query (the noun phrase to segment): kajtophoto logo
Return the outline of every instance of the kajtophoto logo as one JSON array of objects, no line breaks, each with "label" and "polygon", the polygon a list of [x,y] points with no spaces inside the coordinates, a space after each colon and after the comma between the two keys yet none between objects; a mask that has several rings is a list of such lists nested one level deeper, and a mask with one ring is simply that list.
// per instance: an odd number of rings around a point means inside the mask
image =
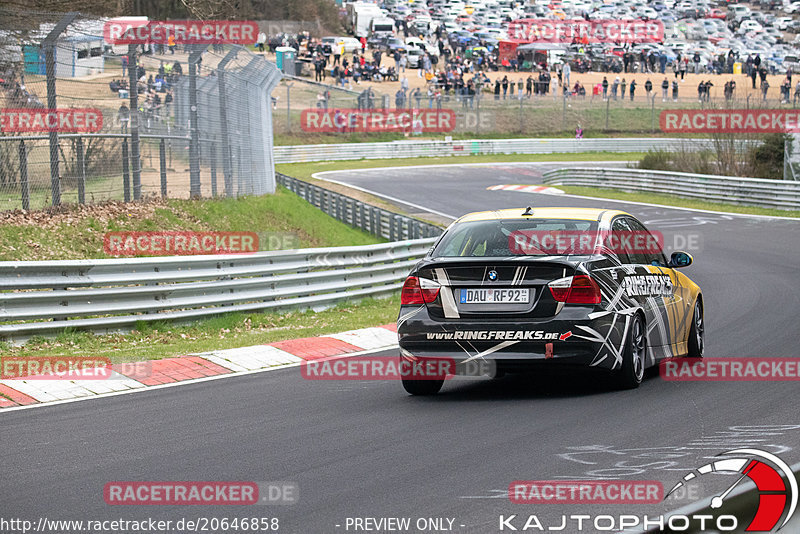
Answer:
[{"label": "kajtophoto logo", "polygon": [[[533,514],[500,514],[498,520],[498,531],[562,531],[569,532],[634,530],[638,532],[778,532],[790,521],[796,510],[798,498],[798,483],[792,470],[782,459],[771,453],[759,449],[741,448],[717,454],[719,459],[690,471],[664,496],[664,500],[678,501],[684,496],[694,495],[692,488],[714,486],[713,474],[733,475],[736,481],[720,490],[710,500],[710,513],[706,507],[690,512],[678,511],[668,514],[651,515],[602,513],[593,514],[582,511],[568,515],[561,515],[553,525],[552,519]],[[609,481],[515,481],[509,486],[508,497],[514,504],[579,503],[643,503],[652,502],[663,495],[663,489],[658,481],[613,480]],[[758,502],[755,510],[741,509],[741,502],[733,492],[747,479],[754,483]],[[729,499],[732,505],[724,506]]]},{"label": "kajtophoto logo", "polygon": [[687,474],[667,494],[666,498],[681,488],[688,482],[712,473],[733,473],[738,475],[737,480],[721,493],[711,498],[711,509],[720,509],[733,490],[747,478],[755,484],[758,495],[758,506],[752,519],[744,532],[772,532],[776,527],[778,532],[792,517],[796,509],[798,500],[798,484],[791,469],[782,459],[771,453],[757,449],[745,448],[727,451],[718,455],[727,457],[699,467]]}]

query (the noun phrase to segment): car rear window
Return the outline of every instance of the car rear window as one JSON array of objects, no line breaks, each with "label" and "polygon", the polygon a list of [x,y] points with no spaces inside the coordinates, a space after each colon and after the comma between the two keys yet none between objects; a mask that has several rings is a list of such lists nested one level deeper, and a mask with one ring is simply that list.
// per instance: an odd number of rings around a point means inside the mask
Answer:
[{"label": "car rear window", "polygon": [[[583,235],[596,236],[598,226],[595,221],[564,219],[512,219],[463,222],[450,228],[431,254],[432,257],[490,257],[527,256],[543,256],[576,253],[570,247],[563,245],[566,239],[573,240]],[[554,239],[560,236],[562,240]]]}]

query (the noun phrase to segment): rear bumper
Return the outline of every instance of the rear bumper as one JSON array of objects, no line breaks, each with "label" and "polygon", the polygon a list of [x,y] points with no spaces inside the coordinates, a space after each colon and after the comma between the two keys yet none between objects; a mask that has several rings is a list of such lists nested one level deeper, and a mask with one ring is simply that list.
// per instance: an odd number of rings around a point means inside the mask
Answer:
[{"label": "rear bumper", "polygon": [[402,307],[398,326],[399,344],[403,355],[408,358],[445,358],[458,361],[491,361],[498,370],[516,371],[543,366],[580,367],[616,370],[621,367],[622,352],[627,334],[629,316],[610,312],[595,314],[588,308],[564,309],[558,318],[535,321],[485,321],[460,319],[453,321],[432,320],[424,309],[419,310],[412,316],[407,316],[415,307]]}]

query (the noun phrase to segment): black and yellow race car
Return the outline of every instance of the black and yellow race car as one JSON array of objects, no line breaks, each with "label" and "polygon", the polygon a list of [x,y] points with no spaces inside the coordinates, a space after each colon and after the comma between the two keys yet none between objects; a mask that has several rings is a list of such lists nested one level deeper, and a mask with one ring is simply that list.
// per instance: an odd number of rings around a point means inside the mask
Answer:
[{"label": "black and yellow race car", "polygon": [[[690,254],[675,251],[667,260],[658,233],[648,231],[638,219],[620,210],[530,207],[468,214],[451,224],[410,274],[403,285],[398,323],[400,358],[413,363],[447,360],[455,362],[456,368],[447,374],[458,374],[458,366],[473,362],[491,363],[490,375],[541,370],[553,366],[603,369],[622,388],[637,388],[646,370],[665,358],[681,356],[702,357],[704,346],[703,298],[699,287],[677,269],[693,263]],[[428,395],[439,392],[446,376],[413,376],[403,377],[404,388],[411,394]]]}]

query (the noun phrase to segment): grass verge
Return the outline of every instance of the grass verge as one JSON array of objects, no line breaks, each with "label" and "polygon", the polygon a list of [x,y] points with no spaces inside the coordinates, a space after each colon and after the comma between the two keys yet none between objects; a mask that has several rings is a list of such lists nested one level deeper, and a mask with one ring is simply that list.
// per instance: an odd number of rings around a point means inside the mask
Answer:
[{"label": "grass verge", "polygon": [[578,186],[568,186],[561,185],[555,186],[569,194],[584,196],[604,198],[663,205],[669,207],[679,207],[724,212],[759,215],[791,217],[800,218],[800,211],[794,211],[744,206],[728,203],[704,201],[669,195],[637,192],[629,192],[613,189]]},{"label": "grass verge", "polygon": [[380,239],[340,222],[280,186],[275,194],[234,199],[166,200],[156,199],[127,204],[116,202],[88,205],[66,205],[56,210],[25,212],[20,210],[0,213],[0,261],[108,258],[103,249],[104,234],[112,231],[250,231],[260,234],[260,249],[299,248],[373,244]]},{"label": "grass verge", "polygon": [[135,330],[129,333],[97,336],[88,332],[66,331],[51,340],[39,337],[32,338],[22,347],[0,344],[0,354],[5,357],[48,357],[65,356],[108,357],[113,363],[167,358],[201,352],[269,343],[289,339],[315,336],[392,323],[396,320],[399,307],[399,293],[392,298],[363,300],[358,303],[344,303],[332,308],[318,312],[308,311],[296,311],[284,313],[226,314],[185,326],[177,326],[165,323],[143,323]]}]

